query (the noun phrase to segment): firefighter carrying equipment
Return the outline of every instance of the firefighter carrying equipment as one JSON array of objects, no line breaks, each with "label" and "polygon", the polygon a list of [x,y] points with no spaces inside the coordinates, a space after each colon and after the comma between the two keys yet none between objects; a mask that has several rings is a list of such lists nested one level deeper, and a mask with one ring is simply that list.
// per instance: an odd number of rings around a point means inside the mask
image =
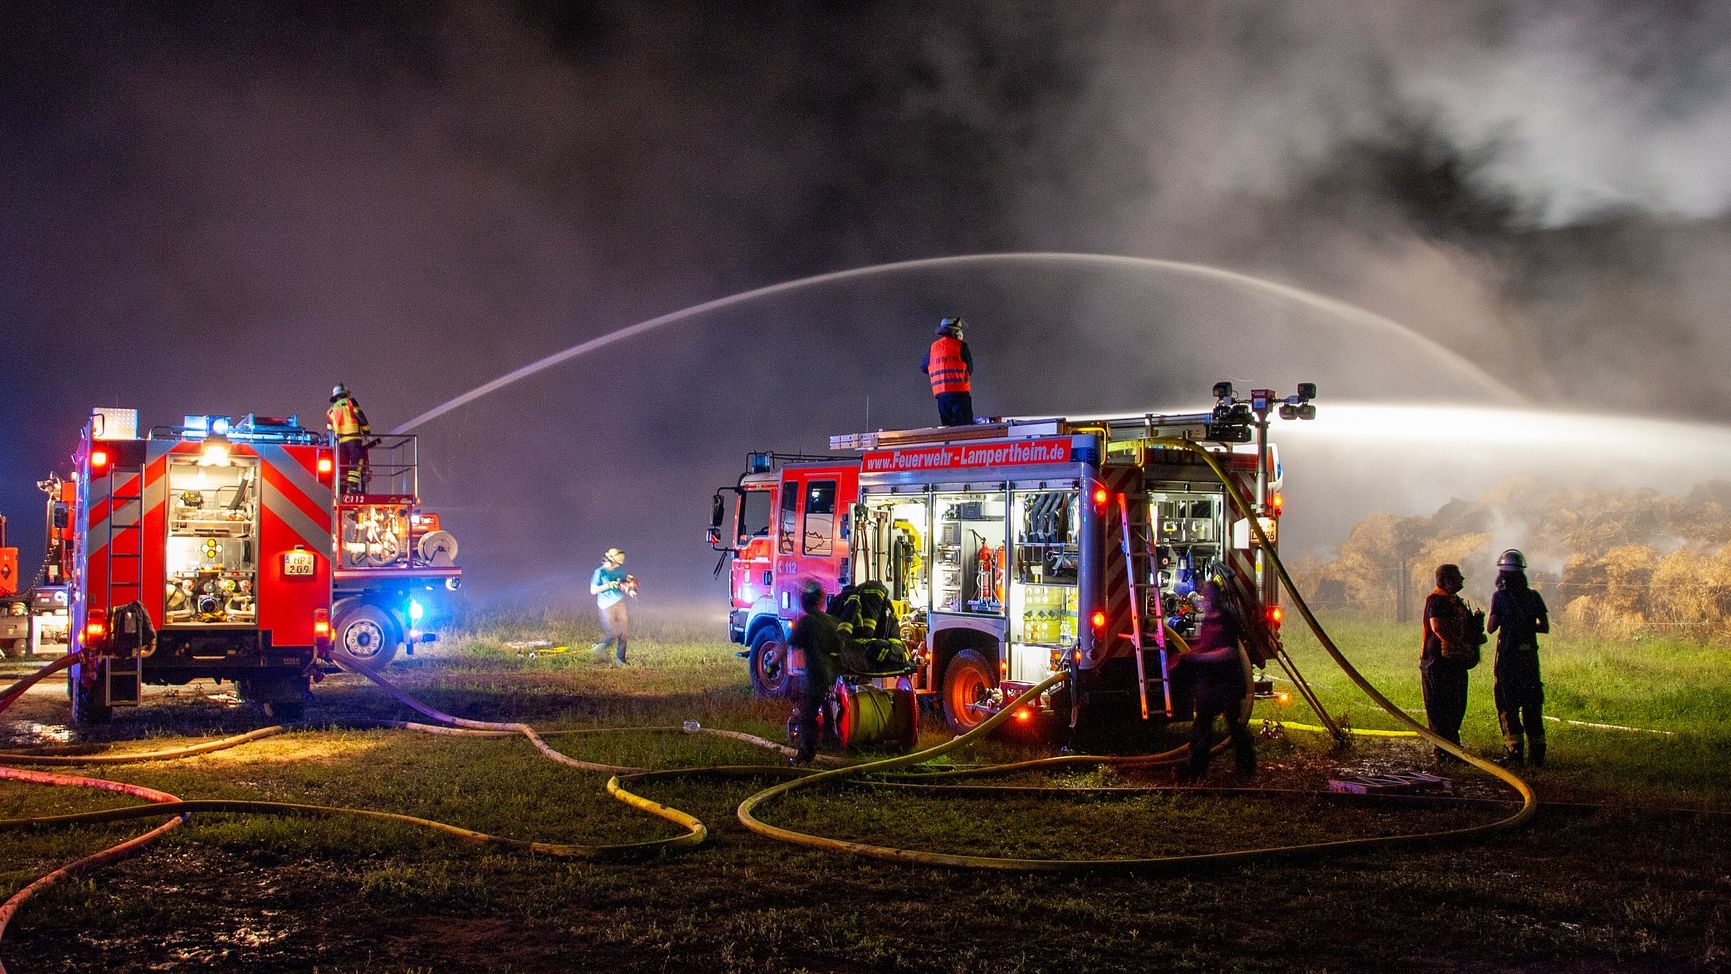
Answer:
[{"label": "firefighter carrying equipment", "polygon": [[927,370],[933,395],[971,392],[971,375],[963,356],[963,341],[948,333],[939,336],[930,346]]}]

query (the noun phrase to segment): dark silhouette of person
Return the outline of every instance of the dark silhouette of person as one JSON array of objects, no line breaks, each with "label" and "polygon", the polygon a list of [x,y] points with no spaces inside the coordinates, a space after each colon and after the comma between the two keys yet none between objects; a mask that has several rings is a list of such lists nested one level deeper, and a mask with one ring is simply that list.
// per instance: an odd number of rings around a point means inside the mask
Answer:
[{"label": "dark silhouette of person", "polygon": [[936,336],[921,364],[921,371],[927,374],[940,416],[940,425],[947,426],[971,425],[974,421],[971,393],[971,379],[974,369],[971,352],[963,337],[964,321],[958,316],[948,316],[942,319],[936,331]]},{"label": "dark silhouette of person", "polygon": [[1227,601],[1222,585],[1212,579],[1204,584],[1202,591],[1205,609],[1191,652],[1181,655],[1178,665],[1187,670],[1191,680],[1194,711],[1187,764],[1180,774],[1181,780],[1198,780],[1206,774],[1213,745],[1213,725],[1216,717],[1224,718],[1234,753],[1237,772],[1243,776],[1256,771],[1255,744],[1246,724],[1243,703],[1251,688],[1239,645],[1243,637],[1242,622]]},{"label": "dark silhouette of person", "polygon": [[839,675],[842,634],[837,620],[823,611],[824,589],[816,580],[807,580],[801,588],[800,597],[801,617],[796,621],[789,638],[789,647],[801,649],[804,657],[804,677],[801,685],[800,708],[797,722],[798,754],[790,760],[794,763],[810,763],[815,757],[822,731],[819,725],[819,715],[825,707],[828,691]]},{"label": "dark silhouette of person", "polygon": [[[1466,644],[1471,638],[1472,613],[1458,594],[1464,586],[1464,576],[1459,567],[1453,563],[1440,565],[1435,571],[1436,588],[1425,600],[1423,640],[1420,663],[1422,693],[1429,730],[1458,747],[1467,703],[1469,664],[1464,661],[1468,651]],[[1439,748],[1434,749],[1439,763],[1459,763],[1460,759]],[[1477,643],[1469,648],[1476,654]]]},{"label": "dark silhouette of person", "polygon": [[1528,762],[1541,767],[1546,759],[1546,736],[1542,718],[1543,693],[1536,635],[1550,632],[1547,607],[1541,595],[1528,586],[1525,556],[1515,548],[1504,551],[1498,562],[1499,571],[1486,629],[1497,636],[1494,697],[1505,750],[1502,763],[1515,766]]}]

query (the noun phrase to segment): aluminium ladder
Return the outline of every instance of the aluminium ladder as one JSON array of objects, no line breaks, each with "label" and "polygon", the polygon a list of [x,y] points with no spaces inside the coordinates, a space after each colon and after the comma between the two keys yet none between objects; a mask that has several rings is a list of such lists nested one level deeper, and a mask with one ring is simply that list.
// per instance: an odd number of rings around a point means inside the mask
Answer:
[{"label": "aluminium ladder", "polygon": [[[1159,684],[1164,715],[1171,717],[1173,713],[1171,686],[1168,677],[1168,654],[1158,560],[1158,514],[1153,502],[1148,503],[1148,522],[1132,524],[1126,494],[1118,493],[1121,524],[1121,550],[1125,560],[1126,577],[1132,628],[1128,635],[1134,645],[1141,712],[1144,721],[1150,717],[1150,686]],[[1151,641],[1143,620],[1152,604],[1153,635]],[[1151,652],[1157,655],[1158,665],[1151,677],[1148,656]],[[1137,531],[1146,530],[1139,538]]]}]

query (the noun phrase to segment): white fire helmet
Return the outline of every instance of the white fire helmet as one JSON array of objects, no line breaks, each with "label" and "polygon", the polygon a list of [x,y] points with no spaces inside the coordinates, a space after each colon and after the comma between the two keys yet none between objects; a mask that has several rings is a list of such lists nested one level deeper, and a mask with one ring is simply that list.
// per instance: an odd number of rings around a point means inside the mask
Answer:
[{"label": "white fire helmet", "polygon": [[1527,560],[1521,551],[1511,548],[1502,552],[1497,563],[1498,569],[1502,571],[1525,571],[1527,567]]}]

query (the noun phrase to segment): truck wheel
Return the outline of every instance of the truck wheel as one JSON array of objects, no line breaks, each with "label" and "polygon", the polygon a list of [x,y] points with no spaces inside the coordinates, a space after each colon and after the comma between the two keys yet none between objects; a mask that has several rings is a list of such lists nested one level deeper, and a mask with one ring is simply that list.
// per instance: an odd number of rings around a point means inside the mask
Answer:
[{"label": "truck wheel", "polygon": [[97,703],[94,691],[85,689],[81,679],[83,664],[78,664],[68,669],[68,687],[71,704],[71,720],[72,724],[91,723],[105,723],[112,718],[112,707]]},{"label": "truck wheel", "polygon": [[28,644],[26,639],[20,638],[0,640],[0,656],[9,659],[21,658],[25,656]]},{"label": "truck wheel", "polygon": [[769,698],[784,698],[790,696],[792,683],[788,660],[788,650],[778,626],[763,626],[751,642],[749,657],[750,680],[755,691],[759,696]]},{"label": "truck wheel", "polygon": [[972,730],[987,719],[989,715],[973,707],[986,701],[988,693],[996,684],[993,668],[982,654],[969,648],[956,654],[945,669],[941,695],[943,714],[946,722],[953,732],[960,735]]},{"label": "truck wheel", "polygon": [[363,669],[379,670],[389,663],[396,653],[402,638],[395,621],[387,611],[369,603],[354,603],[340,611],[335,627],[332,649],[333,655],[341,661]]}]

